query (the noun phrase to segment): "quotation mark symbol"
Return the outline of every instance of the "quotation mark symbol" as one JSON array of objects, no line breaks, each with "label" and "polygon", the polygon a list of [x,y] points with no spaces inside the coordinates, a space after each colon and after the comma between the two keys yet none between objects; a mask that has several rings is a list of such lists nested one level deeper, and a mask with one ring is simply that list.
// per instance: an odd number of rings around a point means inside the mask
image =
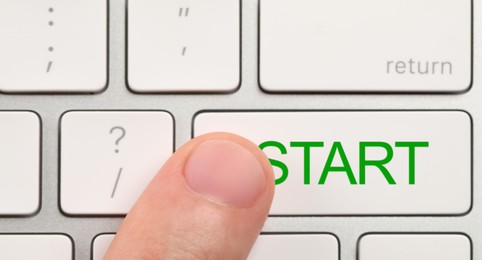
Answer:
[{"label": "quotation mark symbol", "polygon": [[[189,7],[183,8],[182,6],[179,10],[179,17],[188,17],[189,15]],[[183,46],[181,55],[184,56],[186,55],[187,47],[185,46]]]},{"label": "quotation mark symbol", "polygon": [[182,16],[187,17],[189,16],[189,7],[185,8],[185,9],[181,7],[179,11],[179,17],[184,17]]}]

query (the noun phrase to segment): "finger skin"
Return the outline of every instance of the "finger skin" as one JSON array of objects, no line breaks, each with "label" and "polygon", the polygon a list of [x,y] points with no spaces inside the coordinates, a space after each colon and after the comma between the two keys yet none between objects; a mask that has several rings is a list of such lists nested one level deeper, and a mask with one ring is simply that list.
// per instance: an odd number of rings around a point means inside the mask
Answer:
[{"label": "finger skin", "polygon": [[[256,145],[241,137],[226,133],[212,133],[195,138],[184,145],[168,160],[149,185],[122,224],[107,254],[105,259],[208,259],[246,259],[267,217],[274,193],[274,182],[273,171],[266,156]],[[265,183],[264,188],[255,199],[253,204],[247,207],[234,207],[214,202],[203,197],[193,191],[186,182],[183,172],[188,157],[197,146],[211,140],[229,141],[240,145],[252,153],[259,162],[265,177]]]}]

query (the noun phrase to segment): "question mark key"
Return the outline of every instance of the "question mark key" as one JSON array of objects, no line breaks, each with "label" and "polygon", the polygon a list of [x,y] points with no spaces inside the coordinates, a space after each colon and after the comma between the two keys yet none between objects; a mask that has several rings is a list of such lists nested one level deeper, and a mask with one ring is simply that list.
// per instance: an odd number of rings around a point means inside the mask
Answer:
[{"label": "question mark key", "polygon": [[60,205],[63,212],[70,215],[113,215],[126,214],[159,169],[170,156],[174,149],[174,122],[172,116],[166,111],[71,111],[63,114],[60,123]]}]

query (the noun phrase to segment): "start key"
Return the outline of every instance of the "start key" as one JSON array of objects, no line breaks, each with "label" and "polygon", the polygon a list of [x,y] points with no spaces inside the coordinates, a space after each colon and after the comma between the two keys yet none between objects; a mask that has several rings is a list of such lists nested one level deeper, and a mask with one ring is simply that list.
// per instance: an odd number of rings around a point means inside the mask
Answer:
[{"label": "start key", "polygon": [[202,112],[195,118],[194,131],[195,136],[214,131],[231,132],[245,137],[256,143],[267,155],[274,169],[277,187],[271,211],[272,215],[461,215],[470,211],[472,203],[471,193],[472,187],[472,124],[470,116],[462,111],[406,111],[320,112]]}]

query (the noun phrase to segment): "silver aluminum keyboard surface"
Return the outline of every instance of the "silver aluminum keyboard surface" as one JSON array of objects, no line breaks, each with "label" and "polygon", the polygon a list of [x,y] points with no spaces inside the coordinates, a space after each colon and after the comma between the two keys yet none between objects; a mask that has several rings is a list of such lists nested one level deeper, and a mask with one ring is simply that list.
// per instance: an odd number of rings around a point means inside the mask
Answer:
[{"label": "silver aluminum keyboard surface", "polygon": [[0,217],[0,233],[67,233],[74,239],[75,260],[90,259],[92,239],[99,233],[114,233],[122,221],[122,217],[71,217],[63,215],[59,209],[59,120],[62,114],[69,110],[165,110],[171,112],[175,120],[175,146],[179,147],[191,138],[193,116],[198,112],[204,110],[382,110],[465,110],[473,117],[473,208],[468,215],[445,217],[367,217],[269,217],[264,228],[263,232],[327,232],[335,234],[340,242],[341,260],[356,260],[357,241],[363,234],[371,232],[398,232],[425,233],[438,232],[447,233],[454,232],[467,234],[473,240],[473,259],[482,259],[482,166],[479,159],[482,155],[482,122],[482,57],[480,53],[482,41],[482,1],[474,0],[473,86],[468,92],[459,94],[269,94],[262,91],[258,83],[258,0],[242,0],[242,82],[238,91],[228,94],[135,94],[129,91],[126,82],[126,0],[111,0],[109,4],[109,83],[105,92],[89,95],[26,95],[0,95],[0,110],[34,110],[40,115],[42,122],[41,210],[36,216],[19,218]]}]

